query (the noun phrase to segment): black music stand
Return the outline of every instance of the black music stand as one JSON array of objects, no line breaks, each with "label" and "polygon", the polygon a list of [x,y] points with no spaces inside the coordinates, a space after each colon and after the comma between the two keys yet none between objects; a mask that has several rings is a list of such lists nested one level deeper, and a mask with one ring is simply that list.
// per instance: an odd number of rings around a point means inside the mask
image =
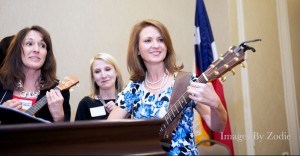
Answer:
[{"label": "black music stand", "polygon": [[19,111],[18,110],[6,107],[0,105],[0,125],[15,124],[35,123],[51,123],[51,122],[40,118],[34,117],[26,113]]}]

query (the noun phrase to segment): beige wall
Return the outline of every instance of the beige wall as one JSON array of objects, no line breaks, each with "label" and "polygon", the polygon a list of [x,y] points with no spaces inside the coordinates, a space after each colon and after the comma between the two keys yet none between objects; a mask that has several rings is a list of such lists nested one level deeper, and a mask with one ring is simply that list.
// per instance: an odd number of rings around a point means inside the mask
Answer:
[{"label": "beige wall", "polygon": [[[116,57],[120,66],[126,83],[128,82],[128,75],[126,67],[126,51],[130,31],[134,23],[146,18],[156,19],[164,23],[169,29],[177,55],[177,61],[184,64],[187,71],[193,71],[194,51],[194,41],[193,37],[195,5],[195,0],[50,0],[46,1],[34,0],[0,0],[0,38],[14,34],[22,28],[36,24],[44,27],[50,32],[58,64],[58,76],[61,80],[66,75],[77,75],[80,81],[80,87],[75,89],[71,94],[72,120],[74,117],[78,103],[89,91],[89,59],[98,52],[107,52]],[[263,42],[251,44],[257,49],[256,53],[247,52],[247,67],[249,79],[249,88],[252,116],[251,121],[245,121],[242,79],[240,67],[235,68],[237,75],[227,74],[227,80],[224,84],[224,89],[233,135],[246,135],[245,125],[251,122],[253,126],[253,132],[265,135],[269,132],[277,133],[288,132],[284,101],[284,94],[279,46],[276,5],[276,0],[244,0],[243,4],[245,27],[245,36],[246,40],[261,38]],[[229,46],[239,44],[237,0],[205,0],[219,54],[224,53]],[[299,16],[299,0],[289,0],[289,16],[291,33],[294,69],[299,66]],[[265,138],[260,142],[255,139],[255,154],[273,154],[280,155],[284,152],[289,150],[289,140],[269,140]],[[234,139],[235,154],[246,154],[250,147],[247,147],[247,140],[238,141]],[[299,100],[299,72],[294,70],[298,102]]]},{"label": "beige wall", "polygon": [[1,14],[0,19],[1,23],[0,30],[0,38],[14,34],[22,28],[36,24],[45,27],[50,33],[53,41],[53,45],[58,65],[58,75],[60,79],[68,75],[77,75],[80,81],[79,88],[74,88],[75,90],[71,93],[72,115],[73,120],[77,107],[77,105],[81,98],[88,94],[89,88],[89,61],[97,52],[106,52],[115,56],[119,63],[126,83],[128,82],[128,75],[126,65],[126,54],[129,34],[133,25],[143,19],[150,18],[158,20],[164,23],[169,29],[177,55],[177,61],[184,64],[186,70],[192,70],[194,41],[193,35],[194,27],[194,15],[195,1],[176,0],[176,3],[170,0],[107,0],[52,0],[42,2],[38,0],[0,0],[0,8]]},{"label": "beige wall", "polygon": [[[278,30],[276,10],[276,1],[272,0],[266,0],[262,1],[258,0],[248,0],[244,2],[245,10],[245,16],[246,38],[251,38],[260,37],[263,41],[257,44],[257,53],[249,55],[248,63],[250,88],[252,115],[253,127],[253,131],[266,136],[271,132],[278,134],[282,132],[287,132],[286,118],[284,100],[283,84],[281,66],[279,41],[278,38]],[[255,146],[256,154],[279,154],[285,151],[289,151],[289,144],[288,140],[279,141],[277,140],[269,140],[265,139],[260,142],[260,140],[255,140]],[[265,148],[270,145],[272,145],[273,150],[271,151]],[[281,124],[274,124],[279,123]]]},{"label": "beige wall", "polygon": [[[289,13],[290,31],[292,48],[293,64],[295,79],[295,84],[296,92],[298,113],[300,113],[300,74],[299,70],[297,70],[300,66],[300,42],[300,28],[299,30],[300,24],[300,1],[298,0],[288,0],[288,11],[289,9],[288,15]],[[300,122],[300,116],[299,114],[298,118],[299,124]]]},{"label": "beige wall", "polygon": [[[225,88],[224,92],[227,93],[227,90],[231,89],[231,94],[226,94],[224,95],[228,95],[226,100],[231,99],[233,103],[228,104],[228,111],[229,117],[231,124],[231,131],[232,129],[234,135],[239,136],[246,136],[245,131],[244,114],[243,96],[242,92],[241,79],[241,72],[240,67],[236,67],[238,68],[235,68],[236,72],[236,74],[232,79],[232,84],[226,87]],[[230,40],[231,38],[231,43],[239,43],[238,34],[238,17],[237,8],[237,4],[235,0],[231,0],[229,2],[230,6],[229,4],[230,24],[230,28],[229,30],[231,35]],[[240,141],[236,140],[233,140],[235,154],[247,154],[247,147],[246,143],[248,143],[244,140]],[[228,84],[227,82],[224,84]]]},{"label": "beige wall", "polygon": [[[247,40],[258,38],[262,39],[261,43],[250,44],[256,48],[257,52],[247,54],[247,67],[249,82],[243,82],[244,80],[237,74],[237,81],[234,81],[234,99],[236,118],[235,120],[238,127],[234,126],[232,130],[236,130],[235,134],[245,134],[246,130],[244,129],[247,125],[252,124],[252,128],[253,133],[264,135],[264,139],[260,140],[254,138],[254,153],[259,155],[264,154],[268,154],[279,155],[285,152],[291,153],[289,144],[290,139],[285,139],[281,140],[277,139],[273,140],[267,138],[267,135],[271,133],[277,135],[284,134],[291,135],[288,137],[299,138],[299,136],[290,134],[287,125],[287,116],[292,114],[286,114],[286,106],[284,96],[284,86],[282,71],[287,69],[282,69],[281,62],[281,54],[280,50],[278,21],[276,1],[272,0],[242,0],[243,4],[242,8],[244,16],[244,38]],[[240,36],[237,26],[239,23],[237,18],[239,11],[236,9],[237,5],[237,1],[231,0],[230,4],[231,38],[233,42],[237,41]],[[295,19],[299,19],[299,12],[296,4],[300,3],[293,0],[294,4],[288,2],[289,7],[291,4],[294,8],[293,12],[289,10],[290,17],[294,17],[294,21],[289,23],[292,31],[299,32],[297,22],[296,24]],[[250,106],[245,108],[245,103],[243,103],[242,83],[249,83],[249,96]],[[235,147],[236,153],[245,154],[251,150],[251,147],[247,147],[246,142],[237,143],[235,140]],[[251,120],[246,120],[247,112],[244,111],[249,109],[251,110]],[[294,44],[292,51],[293,56],[300,51]],[[299,61],[295,59],[294,68]],[[291,37],[293,43],[298,41]],[[295,75],[295,83],[298,79]],[[298,151],[299,155],[299,147],[296,147]],[[296,74],[296,76],[298,71],[294,70]],[[299,86],[296,82],[296,87]],[[245,127],[240,126],[245,124]],[[291,36],[297,36],[296,34]]]}]

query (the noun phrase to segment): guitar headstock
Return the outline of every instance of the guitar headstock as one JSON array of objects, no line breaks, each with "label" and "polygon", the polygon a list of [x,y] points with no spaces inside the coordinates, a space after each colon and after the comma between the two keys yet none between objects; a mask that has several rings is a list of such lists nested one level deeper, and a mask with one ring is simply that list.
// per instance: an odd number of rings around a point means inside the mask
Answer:
[{"label": "guitar headstock", "polygon": [[220,77],[226,73],[231,70],[236,66],[244,61],[245,53],[245,49],[243,48],[238,48],[234,46],[233,46],[229,48],[229,50],[212,63],[206,71],[204,72],[207,78],[208,82],[210,82]]},{"label": "guitar headstock", "polygon": [[62,91],[63,90],[69,89],[75,85],[79,83],[79,81],[76,76],[68,76],[70,77],[66,77],[61,81],[60,81],[57,87],[58,88]]},{"label": "guitar headstock", "polygon": [[236,65],[240,64],[244,61],[245,53],[248,50],[252,50],[250,51],[255,52],[256,50],[248,45],[246,44],[253,42],[261,41],[261,39],[253,39],[255,40],[251,40],[243,42],[237,47],[235,46],[230,47],[228,51],[212,63],[209,67],[204,73],[206,77],[205,80],[208,82],[210,82],[222,76],[230,70],[234,71],[233,70],[233,69]]}]

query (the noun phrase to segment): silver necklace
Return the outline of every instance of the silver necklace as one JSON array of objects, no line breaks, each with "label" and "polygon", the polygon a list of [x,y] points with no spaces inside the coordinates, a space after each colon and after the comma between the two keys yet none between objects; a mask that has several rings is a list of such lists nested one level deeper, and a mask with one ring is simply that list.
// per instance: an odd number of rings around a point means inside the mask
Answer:
[{"label": "silver necklace", "polygon": [[40,93],[40,88],[42,88],[44,84],[44,80],[43,82],[42,78],[40,78],[37,83],[36,88],[38,88],[34,91],[28,91],[30,92],[24,91],[24,86],[22,81],[20,80],[17,84],[17,89],[20,93],[19,96],[25,98],[37,98],[37,97]]},{"label": "silver necklace", "polygon": [[36,91],[27,92],[23,91],[20,92],[20,97],[27,98],[38,98],[36,97],[40,94],[40,90],[36,90]]}]

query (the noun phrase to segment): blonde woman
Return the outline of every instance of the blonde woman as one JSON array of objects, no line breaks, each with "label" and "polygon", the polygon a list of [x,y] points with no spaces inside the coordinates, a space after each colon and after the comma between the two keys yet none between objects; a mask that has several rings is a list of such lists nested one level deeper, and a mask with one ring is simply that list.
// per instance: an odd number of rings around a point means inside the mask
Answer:
[{"label": "blonde woman", "polygon": [[90,63],[91,88],[89,96],[85,96],[80,102],[78,106],[76,114],[75,121],[82,120],[95,120],[106,119],[114,107],[116,98],[117,98],[117,93],[121,91],[123,87],[123,81],[120,70],[116,64],[116,60],[110,54],[104,53],[97,53],[92,59]]}]

